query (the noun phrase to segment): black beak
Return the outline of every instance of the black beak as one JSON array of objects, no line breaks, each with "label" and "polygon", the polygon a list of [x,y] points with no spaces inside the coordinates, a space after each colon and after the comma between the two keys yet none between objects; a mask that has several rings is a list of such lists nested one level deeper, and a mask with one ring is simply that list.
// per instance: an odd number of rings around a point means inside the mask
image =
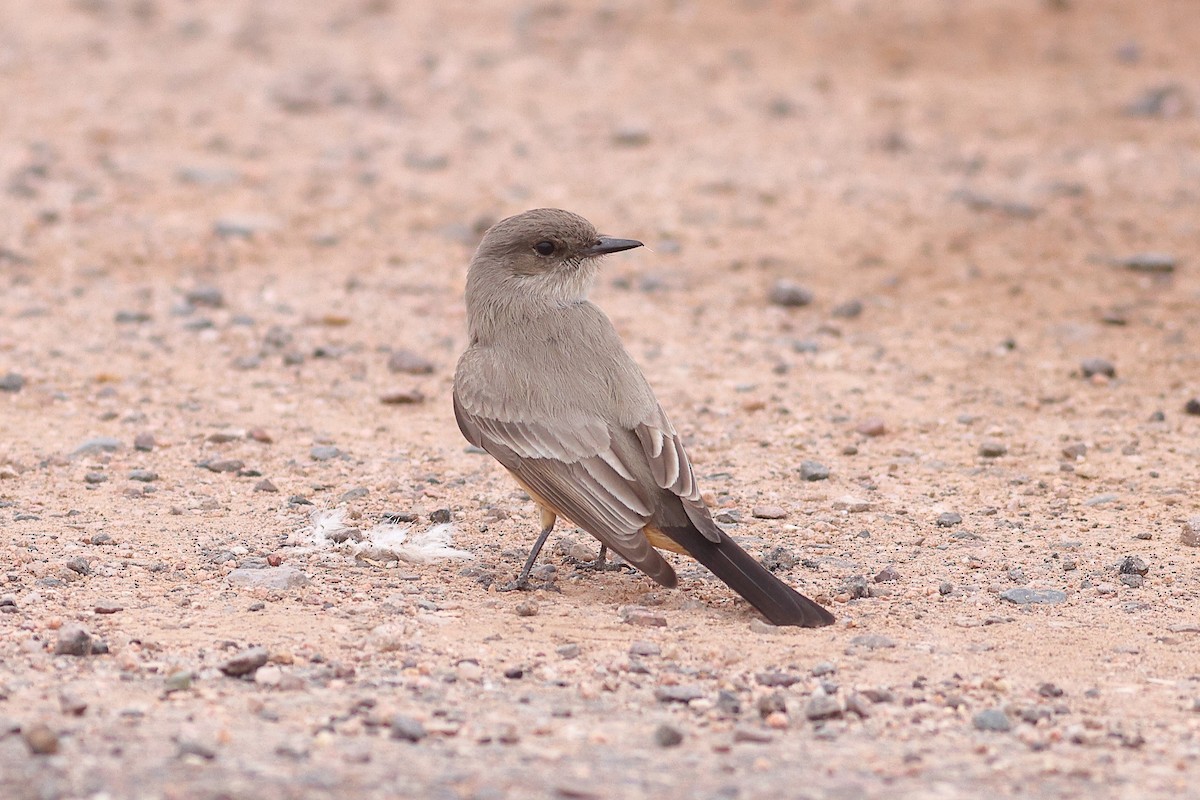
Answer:
[{"label": "black beak", "polygon": [[593,246],[581,252],[584,257],[593,257],[627,250],[643,246],[642,242],[630,239],[624,239],[601,236]]}]

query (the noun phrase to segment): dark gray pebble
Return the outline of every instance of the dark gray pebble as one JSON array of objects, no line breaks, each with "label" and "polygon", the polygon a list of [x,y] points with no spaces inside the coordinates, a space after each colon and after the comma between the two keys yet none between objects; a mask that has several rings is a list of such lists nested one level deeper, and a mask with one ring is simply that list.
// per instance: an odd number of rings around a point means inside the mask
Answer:
[{"label": "dark gray pebble", "polygon": [[958,512],[944,512],[937,517],[935,521],[939,527],[952,527],[961,523],[963,518]]},{"label": "dark gray pebble", "polygon": [[683,739],[683,734],[676,728],[670,725],[664,723],[659,725],[654,732],[654,739],[657,745],[664,748],[676,747],[682,743]]},{"label": "dark gray pebble", "polygon": [[437,524],[445,524],[451,522],[451,513],[450,509],[445,508],[441,509],[438,509],[430,513],[429,518],[430,522]]},{"label": "dark gray pebble", "polygon": [[1112,378],[1116,376],[1116,369],[1114,363],[1102,358],[1087,358],[1082,361],[1080,365],[1080,369],[1083,376],[1087,378],[1097,375],[1101,375]]},{"label": "dark gray pebble", "polygon": [[268,651],[262,647],[254,647],[241,652],[223,662],[219,666],[220,671],[224,674],[231,677],[240,677],[252,674],[268,662]]},{"label": "dark gray pebble", "polygon": [[390,738],[417,743],[426,737],[426,730],[422,722],[410,716],[398,714],[390,719]]},{"label": "dark gray pebble", "polygon": [[108,481],[108,476],[102,472],[92,471],[85,474],[84,481],[89,484],[99,484]]},{"label": "dark gray pebble", "polygon": [[810,720],[821,720],[842,717],[843,709],[837,697],[820,691],[812,695],[805,707],[805,717]]},{"label": "dark gray pebble", "polygon": [[893,565],[889,565],[874,576],[874,583],[881,583],[896,582],[900,580],[900,575]]},{"label": "dark gray pebble", "polygon": [[22,375],[14,372],[9,372],[0,378],[0,391],[13,393],[18,392],[24,387],[26,380]]},{"label": "dark gray pebble", "polygon": [[159,477],[157,473],[153,471],[144,469],[136,469],[129,472],[128,479],[141,482],[152,482],[157,481]]},{"label": "dark gray pebble", "polygon": [[1119,573],[1124,574],[1135,574],[1141,576],[1145,576],[1149,570],[1148,566],[1144,560],[1137,556],[1127,556],[1121,563],[1119,567]]},{"label": "dark gray pebble", "polygon": [[813,293],[809,290],[788,280],[779,280],[771,287],[768,296],[769,301],[774,304],[786,307],[801,307],[811,304],[814,299]]},{"label": "dark gray pebble", "polygon": [[789,687],[801,681],[803,676],[792,673],[787,673],[779,671],[767,671],[756,674],[756,680],[760,685],[768,687],[780,687],[784,688]]},{"label": "dark gray pebble", "polygon": [[997,458],[1006,454],[1008,450],[1007,446],[1001,442],[993,441],[986,441],[979,446],[979,454],[986,458]]},{"label": "dark gray pebble", "polygon": [[679,703],[686,704],[705,696],[703,689],[696,684],[683,684],[679,685],[657,687],[654,691],[655,698],[661,703]]},{"label": "dark gray pebble", "polygon": [[1192,398],[1187,401],[1184,408],[1186,414],[1191,415],[1200,416],[1200,397],[1196,398]]}]

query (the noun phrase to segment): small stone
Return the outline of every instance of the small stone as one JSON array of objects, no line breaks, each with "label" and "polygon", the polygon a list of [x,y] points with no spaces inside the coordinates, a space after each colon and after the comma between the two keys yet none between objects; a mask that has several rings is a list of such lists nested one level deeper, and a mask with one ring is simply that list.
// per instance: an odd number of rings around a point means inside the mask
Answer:
[{"label": "small stone", "polygon": [[391,391],[380,396],[380,403],[387,405],[410,405],[423,403],[425,399],[424,393],[417,389]]},{"label": "small stone", "polygon": [[852,513],[861,513],[869,511],[872,508],[870,502],[856,497],[852,495],[845,495],[835,500],[832,505],[835,510],[843,510]]},{"label": "small stone", "polygon": [[1137,556],[1127,556],[1121,563],[1118,570],[1120,574],[1135,574],[1141,576],[1145,576],[1149,570],[1148,566],[1143,559]]},{"label": "small stone", "polygon": [[659,686],[654,691],[655,698],[661,703],[678,703],[687,704],[705,696],[703,689],[696,684],[682,684],[669,686]]},{"label": "small stone", "polygon": [[1142,575],[1134,574],[1123,574],[1118,577],[1121,583],[1132,588],[1140,588],[1143,586],[1145,579]]},{"label": "small stone", "polygon": [[197,757],[204,760],[212,760],[216,758],[217,753],[214,747],[207,743],[191,738],[181,738],[176,741],[177,747],[177,755],[181,758],[190,756]]},{"label": "small stone", "polygon": [[19,392],[24,386],[27,380],[21,375],[14,372],[10,372],[0,377],[0,391],[11,393]]},{"label": "small stone", "polygon": [[257,234],[274,230],[279,227],[279,220],[270,216],[244,215],[231,215],[218,218],[214,224],[214,232],[219,236],[226,238],[238,237],[243,238],[251,238]]},{"label": "small stone", "polygon": [[1174,271],[1178,264],[1178,259],[1172,255],[1167,253],[1145,252],[1125,257],[1118,260],[1117,265],[1131,271],[1149,273],[1169,273]]},{"label": "small stone", "polygon": [[88,656],[100,651],[95,647],[96,642],[86,628],[77,624],[69,624],[63,626],[59,631],[54,650],[55,655]]},{"label": "small stone", "polygon": [[59,749],[59,737],[47,724],[38,722],[22,729],[22,737],[31,753],[35,755],[51,755],[57,753]]},{"label": "small stone", "polygon": [[340,495],[337,502],[340,504],[347,503],[365,497],[369,494],[369,490],[365,487],[360,486],[351,488]]},{"label": "small stone", "polygon": [[1185,414],[1196,416],[1200,416],[1200,397],[1192,398],[1187,401],[1184,408]]},{"label": "small stone", "polygon": [[128,476],[130,480],[147,483],[157,481],[159,477],[157,473],[151,470],[139,469],[135,469],[130,472]]},{"label": "small stone", "polygon": [[826,661],[816,663],[810,670],[812,676],[819,677],[835,674],[837,671],[837,667],[834,663]]},{"label": "small stone", "polygon": [[302,587],[309,585],[309,578],[302,572],[294,567],[288,566],[279,566],[260,569],[242,568],[234,569],[227,575],[227,579],[231,585],[247,588],[261,588],[282,590]]},{"label": "small stone", "polygon": [[190,689],[193,681],[194,675],[190,670],[179,670],[168,675],[164,682],[164,688],[167,693],[179,691],[184,691]]},{"label": "small stone", "polygon": [[760,685],[768,687],[779,687],[786,688],[798,683],[802,680],[802,676],[792,673],[788,673],[777,671],[770,671],[766,672],[761,672],[756,675],[756,680]]},{"label": "small stone", "polygon": [[1038,590],[1029,589],[1024,587],[1016,587],[1000,592],[1000,598],[1009,602],[1020,605],[1037,604],[1057,604],[1066,601],[1066,594],[1062,591],[1050,589]]},{"label": "small stone", "polygon": [[801,478],[806,481],[819,481],[828,479],[830,474],[829,468],[819,462],[810,460],[806,460],[801,463],[799,470]]},{"label": "small stone", "polygon": [[859,317],[862,313],[864,309],[864,304],[859,300],[853,299],[835,306],[830,312],[833,317],[848,319],[853,319]]},{"label": "small stone", "polygon": [[71,571],[81,575],[88,575],[92,573],[90,562],[87,558],[81,556],[67,560],[64,565]]},{"label": "small stone", "polygon": [[787,713],[787,696],[779,690],[760,696],[756,704],[756,708],[761,718],[765,719],[772,714],[777,713]]},{"label": "small stone", "polygon": [[221,663],[218,667],[221,672],[230,677],[240,677],[252,674],[268,662],[269,655],[267,649],[263,647],[255,647],[243,651]]},{"label": "small stone", "polygon": [[950,595],[953,591],[953,586],[950,582],[946,582],[942,581],[944,582],[939,583],[938,590],[939,594],[943,596]]},{"label": "small stone", "polygon": [[320,461],[325,461],[340,457],[343,453],[337,447],[326,445],[319,445],[311,448],[310,452],[310,456],[313,460]]},{"label": "small stone", "polygon": [[866,634],[853,637],[850,641],[851,646],[859,647],[867,650],[886,649],[895,648],[896,644],[894,640],[881,634]]},{"label": "small stone", "polygon": [[631,148],[644,146],[650,143],[651,137],[649,130],[640,125],[630,124],[625,124],[613,131],[611,138],[613,144],[617,146]]},{"label": "small stone", "polygon": [[758,743],[763,744],[772,742],[774,738],[770,733],[764,730],[747,726],[740,726],[734,729],[733,738],[734,742]]},{"label": "small stone", "polygon": [[1188,546],[1196,547],[1200,547],[1200,516],[1196,516],[1191,518],[1184,523],[1181,534],[1181,543]]},{"label": "small stone", "polygon": [[561,658],[569,660],[576,658],[580,655],[581,649],[579,645],[574,643],[567,643],[556,648],[556,652]]},{"label": "small stone", "polygon": [[1088,358],[1081,361],[1080,368],[1083,377],[1089,378],[1095,375],[1101,375],[1110,378],[1115,377],[1116,373],[1115,367],[1111,362],[1101,358]]},{"label": "small stone", "polygon": [[901,576],[893,565],[889,565],[874,576],[874,582],[879,583],[898,582]]},{"label": "small stone", "polygon": [[210,286],[202,286],[190,290],[185,293],[185,299],[187,303],[193,306],[199,306],[211,308],[220,308],[224,306],[225,302],[223,294],[220,289]]},{"label": "small stone", "polygon": [[520,602],[513,608],[517,616],[526,617],[536,616],[539,611],[538,603],[534,600],[530,598]]},{"label": "small stone", "polygon": [[642,657],[654,657],[661,655],[661,649],[659,645],[653,642],[639,640],[631,643],[628,651],[630,655]]},{"label": "small stone", "polygon": [[667,627],[667,621],[665,617],[643,606],[622,606],[617,610],[622,620],[627,624],[644,627]]},{"label": "small stone", "polygon": [[843,711],[841,704],[836,696],[827,694],[822,691],[818,691],[813,694],[805,707],[805,717],[810,720],[821,720],[842,717]]},{"label": "small stone", "polygon": [[432,524],[446,524],[451,522],[452,516],[450,509],[446,508],[437,509],[429,514],[429,519]]},{"label": "small stone", "polygon": [[415,743],[425,738],[427,734],[425,727],[421,721],[410,716],[402,714],[397,714],[390,719],[389,724],[391,738]]},{"label": "small stone", "polygon": [[1070,461],[1076,461],[1082,458],[1086,455],[1088,449],[1086,444],[1082,442],[1075,442],[1062,448],[1061,453],[1064,458]]},{"label": "small stone", "polygon": [[86,711],[88,707],[88,702],[84,699],[74,690],[70,688],[64,688],[59,693],[59,702],[62,713],[72,716],[82,716]]},{"label": "small stone", "polygon": [[258,481],[254,486],[254,491],[260,492],[277,493],[279,490],[271,480],[264,478]]},{"label": "small stone", "polygon": [[206,461],[199,463],[201,467],[215,473],[226,473],[237,472],[243,469],[245,465],[243,461],[236,459],[217,459],[219,460]]},{"label": "small stone", "polygon": [[515,680],[519,680],[523,678],[527,670],[524,666],[511,666],[504,669],[502,673],[506,679]]},{"label": "small stone", "polygon": [[781,507],[769,505],[754,506],[751,513],[754,518],[773,520],[782,519],[787,517],[787,511]]},{"label": "small stone", "polygon": [[741,513],[734,509],[725,509],[714,514],[714,520],[724,524],[736,524],[742,521]]},{"label": "small stone", "polygon": [[434,372],[435,366],[433,362],[412,351],[404,349],[397,349],[391,353],[386,364],[389,372],[418,375],[430,374]]},{"label": "small stone", "polygon": [[952,527],[962,523],[963,518],[960,513],[954,512],[944,512],[937,517],[935,521],[936,525],[940,527]]},{"label": "small stone", "polygon": [[768,294],[769,301],[773,304],[785,307],[800,307],[810,305],[815,298],[811,291],[793,282],[786,280],[778,280],[773,285]]},{"label": "small stone", "polygon": [[144,432],[136,435],[134,442],[134,448],[139,451],[146,452],[152,451],[156,445],[155,437],[150,433]]},{"label": "small stone", "polygon": [[981,456],[985,458],[997,458],[1003,456],[1008,452],[1008,448],[1004,443],[995,441],[985,441],[980,446],[978,451]]},{"label": "small stone", "polygon": [[781,545],[773,548],[764,555],[762,559],[763,565],[773,572],[790,570],[798,564],[799,560],[794,552]]},{"label": "small stone", "polygon": [[664,723],[659,725],[654,732],[654,739],[656,744],[660,747],[666,748],[675,747],[681,744],[683,740],[683,734],[676,728],[670,725]]},{"label": "small stone", "polygon": [[975,714],[972,719],[973,726],[979,731],[1000,732],[1009,732],[1012,728],[1012,721],[1003,710],[996,708],[982,710]]},{"label": "small stone", "polygon": [[886,423],[882,418],[872,417],[863,420],[856,426],[855,430],[862,435],[873,438],[883,436],[887,431]]},{"label": "small stone", "polygon": [[92,485],[96,485],[107,481],[108,477],[104,472],[92,471],[85,474],[84,479],[85,482]]},{"label": "small stone", "polygon": [[93,604],[93,613],[101,615],[109,615],[118,613],[124,610],[124,607],[115,601],[107,600],[100,600]]},{"label": "small stone", "polygon": [[120,449],[122,445],[121,440],[111,437],[97,437],[92,439],[87,440],[74,449],[71,453],[72,457],[83,455],[87,455],[102,452],[114,452]]}]

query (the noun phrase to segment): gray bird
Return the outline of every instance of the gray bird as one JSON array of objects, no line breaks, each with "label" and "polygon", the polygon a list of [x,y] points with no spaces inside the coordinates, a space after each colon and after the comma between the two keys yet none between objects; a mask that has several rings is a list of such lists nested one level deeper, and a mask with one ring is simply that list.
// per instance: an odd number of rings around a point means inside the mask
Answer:
[{"label": "gray bird", "polygon": [[595,536],[601,544],[599,566],[608,547],[664,587],[675,587],[677,574],[656,548],[685,554],[699,561],[776,625],[823,626],[835,621],[829,611],[790,588],[730,539],[713,520],[701,494],[682,442],[606,315],[587,299],[600,256],[642,246],[640,241],[601,236],[586,219],[561,209],[536,209],[504,219],[486,232],[470,264],[466,292],[469,344],[458,363],[452,396],[458,426],[468,441],[489,453],[514,476],[540,507],[542,530],[515,585],[524,587],[538,555],[560,515]]}]

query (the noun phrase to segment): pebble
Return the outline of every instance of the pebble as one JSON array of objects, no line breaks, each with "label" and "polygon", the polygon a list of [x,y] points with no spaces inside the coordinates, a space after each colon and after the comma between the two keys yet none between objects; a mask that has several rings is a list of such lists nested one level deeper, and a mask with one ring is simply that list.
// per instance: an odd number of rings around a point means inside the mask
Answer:
[{"label": "pebble", "polygon": [[179,670],[168,675],[164,682],[164,689],[168,693],[190,689],[193,681],[194,675],[190,670]]},{"label": "pebble", "polygon": [[79,695],[74,689],[68,688],[64,688],[59,693],[59,705],[62,713],[73,716],[82,716],[86,711],[88,707],[88,702]]},{"label": "pebble", "polygon": [[851,645],[869,650],[896,648],[896,642],[889,637],[879,634],[865,634],[853,637],[850,641]]},{"label": "pebble", "polygon": [[1062,591],[1050,589],[1036,590],[1020,587],[1014,587],[1000,593],[1000,598],[1009,602],[1020,605],[1037,604],[1057,604],[1066,601],[1066,594]]},{"label": "pebble", "polygon": [[282,682],[283,676],[282,668],[276,665],[267,664],[259,668],[254,674],[254,680],[256,684],[264,686],[273,687],[279,686]]},{"label": "pebble", "polygon": [[1089,378],[1095,375],[1101,375],[1105,377],[1112,378],[1116,377],[1116,369],[1114,363],[1102,358],[1088,358],[1081,361],[1080,368],[1083,377]]},{"label": "pebble", "polygon": [[853,513],[862,513],[871,510],[871,502],[849,495],[845,495],[832,502],[832,505],[835,510],[844,510]]},{"label": "pebble", "polygon": [[1075,461],[1082,458],[1086,455],[1088,449],[1086,444],[1082,442],[1075,442],[1062,448],[1061,453],[1064,458],[1068,460]]},{"label": "pebble", "polygon": [[887,429],[885,421],[881,418],[876,417],[872,417],[863,420],[857,424],[855,430],[862,435],[873,438],[879,437],[887,433]]},{"label": "pebble", "polygon": [[799,307],[806,306],[812,303],[815,295],[809,290],[793,282],[781,279],[774,283],[768,293],[768,299],[773,304],[785,307]]},{"label": "pebble", "polygon": [[1200,397],[1192,398],[1187,401],[1184,408],[1185,413],[1189,415],[1200,416]]},{"label": "pebble", "polygon": [[645,627],[667,627],[667,621],[665,617],[643,606],[621,606],[618,611],[622,621],[628,624]]},{"label": "pebble", "polygon": [[641,125],[631,124],[623,124],[612,133],[611,138],[612,143],[617,146],[633,148],[648,145],[651,141],[651,135],[649,130]]},{"label": "pebble", "polygon": [[56,733],[47,725],[39,722],[22,729],[22,737],[31,753],[35,755],[51,755],[57,753],[59,749],[59,739]]},{"label": "pebble", "polygon": [[536,616],[539,612],[539,604],[531,598],[520,602],[513,608],[516,615],[522,617],[529,617]]},{"label": "pebble", "polygon": [[811,697],[805,707],[805,717],[810,720],[821,720],[841,717],[843,713],[843,708],[837,697],[818,690]]},{"label": "pebble", "polygon": [[103,452],[115,452],[123,446],[120,440],[112,437],[97,437],[85,441],[75,448],[70,454],[72,457],[76,456],[93,454]]},{"label": "pebble", "polygon": [[801,463],[799,470],[801,478],[806,481],[819,481],[828,479],[830,474],[829,468],[819,462],[811,460],[806,460]]},{"label": "pebble", "polygon": [[221,663],[218,667],[221,672],[230,677],[239,677],[252,674],[267,663],[269,655],[267,649],[263,647],[254,647],[241,652]]},{"label": "pebble", "polygon": [[134,441],[134,448],[139,451],[146,452],[152,451],[156,445],[156,441],[154,435],[147,432],[136,434]]},{"label": "pebble", "polygon": [[87,656],[107,652],[107,646],[101,646],[101,642],[93,638],[86,628],[78,624],[66,624],[59,630],[54,649],[55,655]]},{"label": "pebble", "polygon": [[200,758],[204,760],[212,760],[216,758],[217,753],[213,746],[192,738],[180,738],[177,742],[177,756],[181,758],[192,756]]},{"label": "pebble", "polygon": [[786,688],[798,683],[802,680],[802,676],[794,673],[787,673],[779,671],[768,671],[759,673],[754,677],[760,685],[768,687],[779,687]]},{"label": "pebble", "polygon": [[900,575],[893,565],[889,565],[874,576],[874,583],[896,582],[900,580]]},{"label": "pebble", "polygon": [[659,746],[665,748],[675,747],[681,744],[683,740],[683,733],[676,728],[666,723],[660,725],[655,729],[654,736],[655,743]]},{"label": "pebble", "polygon": [[953,587],[952,583],[943,581],[939,583],[938,587],[938,591],[940,595],[945,596],[950,595],[953,591]]},{"label": "pebble", "polygon": [[763,744],[772,742],[774,738],[772,734],[764,730],[747,726],[740,726],[734,729],[733,738],[735,742],[757,743]]},{"label": "pebble", "polygon": [[654,691],[655,698],[661,703],[679,703],[686,704],[705,696],[704,690],[696,684],[682,684],[669,686],[659,686]]},{"label": "pebble", "polygon": [[761,718],[765,719],[771,715],[777,713],[782,713],[786,714],[787,708],[786,695],[780,691],[776,691],[759,697],[756,703],[756,708]]},{"label": "pebble", "polygon": [[1013,725],[1012,721],[1003,710],[996,708],[982,710],[975,714],[972,719],[973,726],[979,731],[1002,732],[1007,732],[1011,730]]},{"label": "pebble", "polygon": [[575,643],[567,643],[556,648],[556,652],[561,658],[570,660],[576,658],[580,655],[581,649],[579,645]]},{"label": "pebble", "polygon": [[380,396],[380,403],[387,405],[411,405],[423,403],[425,399],[425,395],[418,389],[410,389],[408,390],[399,390],[385,393]]},{"label": "pebble", "polygon": [[92,485],[96,485],[107,481],[108,477],[106,473],[95,471],[90,471],[85,474],[84,479],[85,482]]},{"label": "pebble", "polygon": [[1118,577],[1121,583],[1132,588],[1141,588],[1143,585],[1145,580],[1142,575],[1134,574],[1123,574]]},{"label": "pebble", "polygon": [[1175,256],[1166,253],[1144,252],[1122,258],[1117,261],[1118,266],[1133,271],[1151,273],[1169,273],[1174,271],[1178,264],[1178,260]]},{"label": "pebble", "polygon": [[1140,576],[1144,576],[1148,573],[1149,568],[1145,561],[1137,556],[1127,556],[1121,563],[1118,570],[1120,574],[1134,574]]},{"label": "pebble", "polygon": [[157,473],[151,470],[139,469],[135,469],[129,473],[128,478],[135,481],[147,483],[157,481],[159,477]]},{"label": "pebble", "polygon": [[197,465],[214,473],[228,473],[240,471],[245,466],[243,461],[236,459],[221,459],[201,462]]},{"label": "pebble", "polygon": [[115,601],[107,600],[99,600],[93,606],[93,611],[95,614],[106,615],[114,614],[124,610],[124,607]]},{"label": "pebble", "polygon": [[0,391],[12,393],[20,392],[27,380],[21,375],[14,372],[10,372],[0,377]]},{"label": "pebble", "polygon": [[754,506],[751,513],[754,518],[773,520],[782,519],[787,517],[787,511],[781,507],[768,505]]},{"label": "pebble", "polygon": [[937,517],[935,521],[936,525],[940,527],[952,527],[961,523],[963,519],[960,513],[954,512],[944,512]]},{"label": "pebble", "polygon": [[833,317],[848,319],[853,319],[859,317],[862,313],[864,309],[864,304],[859,300],[853,299],[835,306],[830,312]]},{"label": "pebble", "polygon": [[659,656],[661,653],[661,647],[656,643],[642,640],[636,640],[630,644],[628,651],[630,655],[642,657],[648,657]]},{"label": "pebble", "polygon": [[311,448],[310,452],[310,456],[313,460],[320,461],[330,460],[342,456],[342,451],[335,446],[323,445],[319,445]]},{"label": "pebble", "polygon": [[277,493],[279,490],[273,482],[269,479],[264,478],[264,479],[258,481],[254,486],[254,491],[272,493]]},{"label": "pebble", "polygon": [[386,364],[389,372],[418,375],[430,374],[434,372],[435,366],[433,362],[414,352],[406,349],[397,349],[391,353]]},{"label": "pebble", "polygon": [[309,585],[309,578],[302,572],[294,567],[288,566],[278,566],[260,569],[240,568],[232,570],[227,576],[229,583],[235,586],[246,588],[261,588],[282,590],[302,587]]},{"label": "pebble", "polygon": [[450,509],[445,508],[435,510],[429,514],[429,521],[434,524],[446,524],[451,522],[452,516]]},{"label": "pebble", "polygon": [[981,456],[987,458],[997,458],[1005,455],[1008,451],[1007,446],[1001,442],[993,441],[985,441],[980,446],[978,451]]},{"label": "pebble", "polygon": [[1189,519],[1183,524],[1181,534],[1181,543],[1188,546],[1196,547],[1200,547],[1200,515]]},{"label": "pebble", "polygon": [[186,302],[191,305],[212,308],[222,308],[225,304],[225,300],[223,294],[220,289],[212,286],[200,286],[187,291],[185,295]]},{"label": "pebble", "polygon": [[816,663],[811,669],[811,675],[815,677],[820,677],[828,675],[836,674],[837,670],[837,666],[832,662],[825,661]]},{"label": "pebble", "polygon": [[214,224],[214,232],[219,236],[227,238],[235,237],[250,238],[258,233],[270,231],[279,228],[279,220],[273,216],[243,215],[231,215],[217,219]]}]

